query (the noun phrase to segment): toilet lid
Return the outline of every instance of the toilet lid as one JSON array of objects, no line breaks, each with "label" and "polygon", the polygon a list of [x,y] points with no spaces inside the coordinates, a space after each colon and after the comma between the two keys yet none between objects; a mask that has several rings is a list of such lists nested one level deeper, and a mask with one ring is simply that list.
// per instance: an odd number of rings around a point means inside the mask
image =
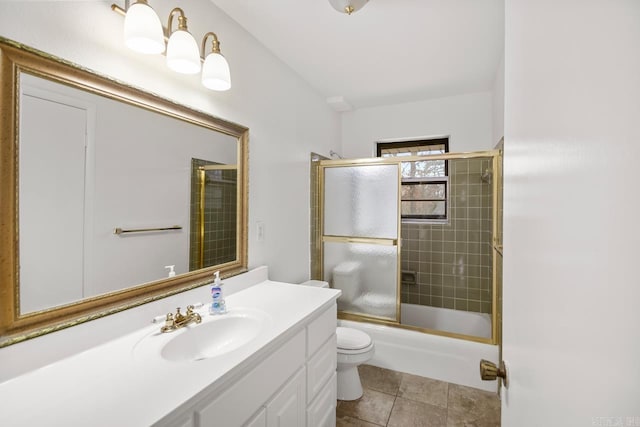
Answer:
[{"label": "toilet lid", "polygon": [[352,328],[340,327],[336,327],[337,341],[337,348],[347,350],[358,350],[366,348],[371,344],[371,340],[370,336],[363,332]]}]

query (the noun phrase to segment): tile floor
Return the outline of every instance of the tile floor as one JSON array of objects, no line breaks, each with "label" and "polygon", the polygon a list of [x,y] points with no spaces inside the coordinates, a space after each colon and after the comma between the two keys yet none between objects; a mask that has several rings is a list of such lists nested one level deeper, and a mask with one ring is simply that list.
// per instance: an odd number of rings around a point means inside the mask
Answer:
[{"label": "tile floor", "polygon": [[359,369],[364,391],[363,397],[355,401],[339,401],[337,408],[337,427],[417,427],[421,426],[446,427],[500,427],[500,401],[496,394],[445,382],[362,364]]}]

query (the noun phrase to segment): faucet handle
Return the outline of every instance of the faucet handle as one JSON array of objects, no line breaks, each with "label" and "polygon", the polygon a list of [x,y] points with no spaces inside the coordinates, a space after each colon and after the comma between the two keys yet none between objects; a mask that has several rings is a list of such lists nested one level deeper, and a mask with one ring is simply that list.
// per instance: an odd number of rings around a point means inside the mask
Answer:
[{"label": "faucet handle", "polygon": [[168,313],[165,318],[165,325],[161,327],[161,333],[170,332],[176,329],[176,325],[175,321],[177,320],[177,316],[174,320],[174,316],[172,313]]},{"label": "faucet handle", "polygon": [[173,319],[173,314],[169,313],[165,314],[167,315],[161,315],[157,316],[152,319],[151,323],[158,323],[167,321]]}]

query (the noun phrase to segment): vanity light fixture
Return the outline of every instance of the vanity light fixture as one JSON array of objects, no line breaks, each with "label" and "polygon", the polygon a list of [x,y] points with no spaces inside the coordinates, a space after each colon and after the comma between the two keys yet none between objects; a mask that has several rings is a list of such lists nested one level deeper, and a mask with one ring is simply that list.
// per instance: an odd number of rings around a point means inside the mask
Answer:
[{"label": "vanity light fixture", "polygon": [[225,91],[231,88],[231,82],[229,66],[225,58],[220,52],[220,43],[215,33],[211,32],[204,35],[202,43],[202,51],[204,55],[206,51],[206,41],[210,35],[213,39],[211,52],[206,56],[202,70],[202,84],[207,88],[218,91]]},{"label": "vanity light fixture", "polygon": [[[177,7],[172,10],[169,15],[167,28],[163,28],[158,16],[146,0],[138,0],[129,7],[129,0],[126,0],[124,9],[115,4],[111,4],[111,9],[125,17],[124,36],[126,46],[139,53],[152,54],[164,53],[166,48],[167,66],[175,72],[187,74],[196,74],[202,70],[202,84],[207,88],[218,91],[225,91],[231,88],[230,70],[228,62],[220,52],[220,43],[216,33],[208,32],[202,40],[202,56],[196,41],[187,28],[187,19],[183,10]],[[213,40],[210,52],[207,54],[206,44],[210,36]],[[177,17],[177,29],[173,30],[173,20]]]},{"label": "vanity light fixture", "polygon": [[355,12],[361,9],[369,0],[329,0],[329,2],[333,8],[340,12],[350,15]]},{"label": "vanity light fixture", "polygon": [[[187,20],[182,9],[176,7],[169,13],[168,29],[170,36],[167,45],[167,63],[168,67],[177,72],[185,74],[197,74],[201,69],[200,55],[197,44],[193,36],[188,32],[187,25]],[[173,17],[178,14],[178,29],[172,32]]]}]

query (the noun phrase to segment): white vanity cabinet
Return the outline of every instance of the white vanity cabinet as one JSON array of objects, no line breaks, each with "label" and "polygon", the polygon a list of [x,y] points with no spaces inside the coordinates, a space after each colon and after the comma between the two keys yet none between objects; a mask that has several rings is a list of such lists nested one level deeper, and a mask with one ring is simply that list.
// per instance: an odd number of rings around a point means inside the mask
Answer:
[{"label": "white vanity cabinet", "polygon": [[[223,322],[224,317],[204,318],[202,324],[194,325],[178,334],[160,334],[156,325],[151,325],[0,384],[0,426],[31,426],[50,425],[53,419],[56,425],[106,427],[120,426],[199,427],[266,427],[324,427],[335,426],[336,392],[336,301],[341,291],[269,281],[265,269],[259,274],[249,273],[241,280],[232,277],[226,285],[232,287],[234,278],[245,288],[227,296],[228,320],[241,318],[260,319],[261,330],[243,345],[212,356],[179,360],[168,357],[162,350],[186,336],[220,338],[219,343],[247,331],[240,329],[251,323]],[[196,354],[195,342],[181,340],[175,347]],[[38,402],[38,411],[33,411],[33,402]]]},{"label": "white vanity cabinet", "polygon": [[336,426],[336,306],[334,302],[315,317],[301,323],[272,343],[271,350],[262,354],[258,362],[210,391],[205,391],[159,422],[157,426],[206,427],[232,427],[236,426],[259,427],[323,427]]}]

